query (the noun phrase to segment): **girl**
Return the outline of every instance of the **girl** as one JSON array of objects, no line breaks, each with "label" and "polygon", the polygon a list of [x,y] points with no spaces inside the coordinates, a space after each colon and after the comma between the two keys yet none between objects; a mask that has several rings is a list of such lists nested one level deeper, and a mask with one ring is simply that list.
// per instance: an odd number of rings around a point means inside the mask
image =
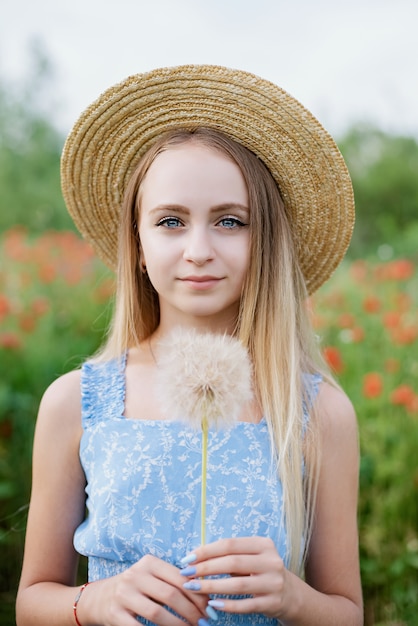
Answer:
[{"label": "girl", "polygon": [[[41,402],[34,444],[33,485],[21,581],[17,601],[17,625],[132,626],[137,622],[165,626],[227,624],[352,626],[363,624],[356,521],[358,458],[356,421],[350,402],[325,370],[308,321],[306,297],[328,278],[346,252],[353,225],[353,200],[349,174],[334,142],[311,114],[280,88],[245,72],[210,66],[183,66],[134,76],[107,91],[82,115],[67,140],[62,157],[62,184],[67,206],[81,232],[117,274],[116,306],[108,340],[96,358],[52,383]],[[254,399],[243,406],[239,422],[225,433],[211,433],[210,510],[207,544],[199,547],[194,504],[199,486],[191,468],[198,466],[200,455],[195,433],[162,415],[155,388],[157,344],[177,327],[232,334],[247,348],[253,364]],[[89,581],[79,589],[75,587],[78,552],[89,557]]]}]

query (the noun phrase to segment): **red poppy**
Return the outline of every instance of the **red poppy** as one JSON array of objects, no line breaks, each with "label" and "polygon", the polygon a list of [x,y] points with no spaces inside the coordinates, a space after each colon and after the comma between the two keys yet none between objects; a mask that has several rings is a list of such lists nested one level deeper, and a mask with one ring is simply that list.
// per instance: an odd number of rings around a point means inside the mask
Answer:
[{"label": "red poppy", "polygon": [[17,334],[13,332],[4,332],[0,334],[0,348],[10,349],[10,350],[22,348],[22,344],[21,340]]},{"label": "red poppy", "polygon": [[406,280],[412,277],[415,271],[414,264],[410,261],[406,259],[398,259],[382,265],[381,265],[376,268],[376,275],[378,279],[385,280]]},{"label": "red poppy", "polygon": [[352,263],[350,268],[350,272],[352,276],[355,281],[360,283],[364,282],[367,276],[368,272],[367,265],[365,261],[360,259]]},{"label": "red poppy", "polygon": [[43,265],[39,268],[39,278],[42,283],[47,284],[51,283],[56,279],[57,273],[55,268],[53,264],[52,263],[48,263]]},{"label": "red poppy", "polygon": [[407,408],[408,412],[414,414],[418,414],[418,394],[415,394],[408,404]]},{"label": "red poppy", "polygon": [[113,279],[107,279],[102,282],[97,289],[95,293],[96,300],[100,302],[106,301],[114,294],[115,288],[115,284]]},{"label": "red poppy", "polygon": [[353,328],[355,324],[355,320],[354,316],[350,313],[342,313],[338,318],[338,326],[341,328]]},{"label": "red poppy", "polygon": [[390,328],[392,329],[398,327],[401,321],[402,317],[402,313],[399,311],[387,311],[383,316],[383,323],[386,328]]},{"label": "red poppy", "polygon": [[342,372],[344,367],[343,368],[343,363],[340,351],[336,347],[332,346],[328,346],[324,348],[323,353],[325,360],[330,368],[337,374]]},{"label": "red poppy", "polygon": [[382,394],[383,388],[383,383],[382,378],[380,374],[376,372],[370,372],[365,375],[363,379],[363,395],[367,398],[374,398],[378,397]]},{"label": "red poppy", "polygon": [[10,313],[12,308],[10,303],[8,299],[5,295],[1,294],[0,295],[0,319],[4,317]]},{"label": "red poppy", "polygon": [[408,412],[413,414],[418,413],[418,396],[412,388],[408,385],[400,385],[393,390],[390,396],[390,400],[392,404],[396,404],[400,406],[404,406]]},{"label": "red poppy", "polygon": [[364,329],[361,327],[357,326],[353,328],[352,327],[351,332],[352,340],[354,343],[358,343],[364,340],[365,334]]},{"label": "red poppy", "polygon": [[415,396],[415,391],[408,385],[404,384],[399,386],[393,390],[390,396],[390,400],[392,404],[399,405],[403,405],[407,407],[411,405],[414,400]]},{"label": "red poppy", "polygon": [[381,301],[376,297],[372,295],[370,295],[365,298],[363,302],[363,308],[365,312],[370,313],[377,313],[381,308]]},{"label": "red poppy", "polygon": [[28,313],[25,313],[20,316],[19,321],[19,327],[25,332],[29,333],[33,332],[36,326],[36,319],[32,314]]},{"label": "red poppy", "polygon": [[418,335],[418,326],[407,326],[405,327],[397,328],[392,330],[391,337],[393,342],[400,345],[406,345],[411,344],[417,339]]},{"label": "red poppy", "polygon": [[409,294],[402,292],[398,292],[395,297],[397,310],[404,312],[410,310],[413,304],[412,299]]},{"label": "red poppy", "polygon": [[412,277],[414,273],[414,264],[410,261],[406,259],[399,259],[394,261],[390,265],[390,278],[397,280],[404,280],[408,279]]},{"label": "red poppy", "polygon": [[4,248],[5,256],[16,261],[25,262],[29,261],[27,243],[27,233],[26,229],[20,226],[18,226],[7,231],[4,238]]}]

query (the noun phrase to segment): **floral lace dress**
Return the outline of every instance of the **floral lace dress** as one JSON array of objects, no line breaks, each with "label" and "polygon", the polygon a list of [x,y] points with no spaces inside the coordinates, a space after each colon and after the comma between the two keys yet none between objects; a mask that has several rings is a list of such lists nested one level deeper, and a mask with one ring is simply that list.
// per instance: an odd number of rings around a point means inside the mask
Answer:
[{"label": "floral lace dress", "polygon": [[[74,546],[79,553],[88,557],[89,580],[93,581],[120,573],[148,553],[179,567],[181,559],[200,544],[201,435],[181,422],[125,419],[124,413],[126,357],[104,363],[86,362],[82,369],[82,418],[83,432],[80,448],[80,457],[87,481],[87,517],[75,531]],[[226,537],[265,536],[273,539],[282,558],[286,556],[286,536],[282,523],[282,486],[272,465],[267,423],[263,420],[258,424],[239,422],[228,430],[210,432],[207,484],[207,543]],[[220,614],[220,625],[277,625],[278,621],[261,615]],[[307,376],[311,400],[316,395],[320,378]],[[138,617],[139,623],[152,624],[148,620]]]}]

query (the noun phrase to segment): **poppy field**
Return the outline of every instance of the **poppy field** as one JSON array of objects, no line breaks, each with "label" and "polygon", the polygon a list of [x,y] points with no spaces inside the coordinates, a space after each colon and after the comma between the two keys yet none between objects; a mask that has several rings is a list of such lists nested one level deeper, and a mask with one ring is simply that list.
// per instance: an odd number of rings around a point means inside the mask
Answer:
[{"label": "poppy field", "polygon": [[418,305],[418,275],[416,265],[409,259],[395,259],[384,262],[369,262],[361,260],[343,264],[330,281],[313,298],[311,304],[313,319],[326,360],[354,404],[359,422],[361,454],[359,516],[361,562],[366,624],[418,625]]},{"label": "poppy field", "polygon": [[[416,262],[406,258],[391,258],[387,260],[359,260],[343,263],[331,279],[309,302],[314,325],[324,356],[355,406],[359,422],[361,457],[359,514],[361,567],[365,606],[365,623],[398,626],[418,624],[418,275]],[[71,231],[51,232],[35,237],[20,227],[7,230],[0,237],[0,538],[0,623],[13,624],[13,605],[21,564],[26,516],[30,494],[32,437],[37,410],[43,391],[56,377],[77,366],[100,345],[106,330],[112,307],[113,276],[94,256],[90,248]]]}]

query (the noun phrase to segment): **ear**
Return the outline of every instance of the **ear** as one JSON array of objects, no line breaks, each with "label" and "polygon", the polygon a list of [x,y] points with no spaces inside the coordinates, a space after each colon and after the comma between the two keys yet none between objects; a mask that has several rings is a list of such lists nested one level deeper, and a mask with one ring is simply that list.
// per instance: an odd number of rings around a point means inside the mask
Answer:
[{"label": "ear", "polygon": [[146,264],[142,248],[142,247],[140,244],[139,251],[139,262],[142,273],[146,273]]},{"label": "ear", "polygon": [[139,249],[139,264],[142,272],[146,274],[146,265],[142,247],[139,235],[139,229],[136,221],[134,221],[133,224],[133,230]]}]

